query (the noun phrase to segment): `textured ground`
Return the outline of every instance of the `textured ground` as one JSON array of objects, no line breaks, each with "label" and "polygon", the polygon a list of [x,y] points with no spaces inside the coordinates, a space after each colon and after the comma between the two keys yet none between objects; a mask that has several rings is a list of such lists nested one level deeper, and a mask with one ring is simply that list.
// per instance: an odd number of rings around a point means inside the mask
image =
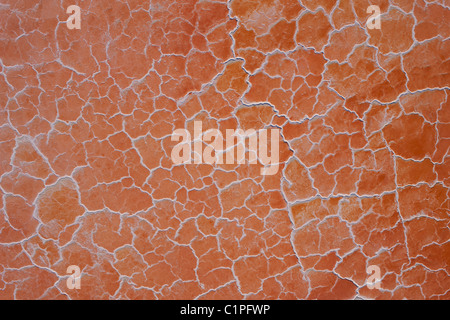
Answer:
[{"label": "textured ground", "polygon": [[[204,1],[72,0],[0,0],[0,299],[62,298],[135,299],[199,298],[274,299],[374,298],[379,299],[450,299],[450,243],[449,214],[450,160],[450,0],[264,0]],[[195,119],[208,128],[280,128],[280,171],[274,176],[261,176],[259,165],[173,165],[170,156],[174,144],[169,137],[176,128],[191,128]],[[74,3],[81,7],[81,30],[68,30],[66,8]],[[367,30],[368,5],[377,4],[382,11],[381,30]],[[365,287],[368,265],[381,267],[381,290]],[[82,269],[81,290],[67,288],[67,269],[72,264]]]}]

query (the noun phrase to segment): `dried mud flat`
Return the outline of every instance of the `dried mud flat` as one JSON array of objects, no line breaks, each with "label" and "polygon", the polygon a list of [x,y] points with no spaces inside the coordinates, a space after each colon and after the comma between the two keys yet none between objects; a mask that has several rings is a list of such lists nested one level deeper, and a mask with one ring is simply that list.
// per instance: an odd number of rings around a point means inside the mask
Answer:
[{"label": "dried mud flat", "polygon": [[[0,11],[0,299],[430,299],[450,299],[449,161],[450,139],[450,0],[338,0],[128,1],[3,0]],[[192,129],[195,121],[201,121],[204,129],[279,129],[279,170],[273,175],[260,175],[261,164],[174,164],[170,155],[176,143],[170,137],[176,128]],[[68,29],[66,8],[78,4],[81,9],[81,29]],[[368,7],[375,3],[381,10],[381,29],[367,29]],[[71,289],[67,284],[69,266],[78,266],[81,272],[81,289]],[[367,287],[367,267],[380,267],[380,289]]]}]

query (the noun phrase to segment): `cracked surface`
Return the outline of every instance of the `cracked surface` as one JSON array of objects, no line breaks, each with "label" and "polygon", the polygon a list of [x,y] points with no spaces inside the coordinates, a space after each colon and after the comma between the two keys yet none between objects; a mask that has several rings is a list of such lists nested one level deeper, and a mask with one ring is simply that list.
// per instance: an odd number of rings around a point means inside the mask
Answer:
[{"label": "cracked surface", "polygon": [[[81,2],[81,30],[67,30],[65,9],[74,3],[64,0],[2,0],[0,12],[0,299],[261,299],[450,299],[450,215],[449,211],[450,163],[450,0],[320,0],[144,1],[95,0]],[[204,130],[280,128],[280,170],[274,176],[261,176],[259,165],[173,165],[170,156],[174,144],[169,137],[176,128],[192,129],[194,121],[202,121]],[[366,30],[367,8],[371,3],[381,6],[381,30]],[[82,268],[81,290],[68,290],[66,269],[71,265]],[[366,284],[368,265],[378,265],[381,270],[381,289],[369,290]]]}]

